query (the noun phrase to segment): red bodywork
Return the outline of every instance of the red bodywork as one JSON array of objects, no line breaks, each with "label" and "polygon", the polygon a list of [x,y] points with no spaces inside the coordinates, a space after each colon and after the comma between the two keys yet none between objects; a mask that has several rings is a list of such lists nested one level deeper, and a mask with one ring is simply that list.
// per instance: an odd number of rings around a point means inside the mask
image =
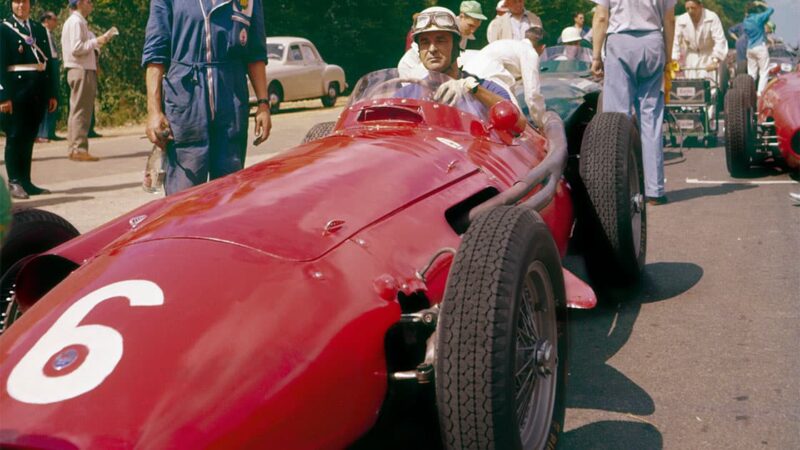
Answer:
[{"label": "red bodywork", "polygon": [[780,153],[783,158],[790,167],[796,170],[800,169],[800,149],[791,147],[794,136],[800,131],[800,72],[791,72],[779,76],[766,87],[759,101],[758,107],[759,113],[758,118],[760,123],[774,121],[777,134],[777,140]]},{"label": "red bodywork", "polygon": [[[47,448],[340,448],[352,443],[374,424],[388,388],[384,335],[402,314],[396,293],[423,293],[434,305],[441,300],[452,256],[439,257],[423,281],[415,274],[442,247],[458,248],[460,237],[446,218],[445,211],[486,189],[505,190],[545,156],[546,140],[529,128],[510,145],[474,117],[448,107],[422,101],[402,100],[403,108],[414,110],[421,120],[394,120],[396,99],[356,106],[345,109],[332,136],[304,144],[244,171],[149,204],[50,252],[80,266],[36,303],[0,339],[0,444]],[[115,363],[104,360],[96,364],[112,368],[105,376],[83,374],[97,342],[88,337],[84,345],[73,345],[68,330],[59,335],[58,348],[45,355],[44,379],[89,386],[86,391],[58,401],[21,401],[9,392],[27,389],[38,396],[41,374],[18,381],[9,377],[35,350],[34,345],[87,302],[90,293],[124,281],[158,286],[164,295],[161,303],[152,297],[144,307],[118,293],[83,310],[74,326],[101,325],[119,332],[120,359]],[[564,255],[574,220],[569,186],[562,179],[552,202],[541,212]],[[593,307],[594,293],[575,277],[567,277],[574,306]],[[33,262],[20,274],[19,302],[26,303],[26,280],[38,280],[48,265]],[[106,359],[102,348],[93,356]]]}]

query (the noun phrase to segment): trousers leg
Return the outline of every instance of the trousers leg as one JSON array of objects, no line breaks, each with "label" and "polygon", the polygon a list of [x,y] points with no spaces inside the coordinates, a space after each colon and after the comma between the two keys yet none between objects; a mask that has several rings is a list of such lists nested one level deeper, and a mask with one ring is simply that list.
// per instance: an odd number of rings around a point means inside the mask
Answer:
[{"label": "trousers leg", "polygon": [[759,75],[757,90],[757,94],[760,96],[765,88],[768,81],[769,54],[766,46],[759,46],[754,49],[758,67]]},{"label": "trousers leg", "polygon": [[225,124],[220,125],[214,124],[211,131],[210,136],[209,174],[211,179],[219,178],[238,171],[244,167],[246,148],[246,134],[232,138],[228,138],[229,134],[227,129],[229,125]]},{"label": "trousers leg", "polygon": [[165,191],[166,195],[171,195],[194,186],[204,183],[208,180],[209,168],[209,148],[206,141],[198,144],[177,144],[173,143],[169,145],[167,153],[168,161],[165,183]]},{"label": "trousers leg", "polygon": [[621,112],[630,115],[633,101],[632,95],[634,91],[633,74],[631,68],[627,63],[625,56],[628,37],[623,35],[612,34],[608,36],[606,47],[606,58],[604,63],[603,110],[607,112]]},{"label": "trousers leg", "polygon": [[67,77],[70,88],[70,109],[68,121],[68,142],[70,152],[88,152],[88,134],[93,106],[96,94],[97,82],[95,71],[78,69],[72,68],[68,70]]}]

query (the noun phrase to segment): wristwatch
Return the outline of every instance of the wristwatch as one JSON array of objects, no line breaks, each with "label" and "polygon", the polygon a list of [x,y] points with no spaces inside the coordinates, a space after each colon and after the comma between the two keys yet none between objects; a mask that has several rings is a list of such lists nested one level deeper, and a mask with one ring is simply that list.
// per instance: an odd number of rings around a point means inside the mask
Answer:
[{"label": "wristwatch", "polygon": [[259,105],[259,106],[263,104],[269,106],[270,104],[270,102],[268,98],[259,98],[256,103]]}]

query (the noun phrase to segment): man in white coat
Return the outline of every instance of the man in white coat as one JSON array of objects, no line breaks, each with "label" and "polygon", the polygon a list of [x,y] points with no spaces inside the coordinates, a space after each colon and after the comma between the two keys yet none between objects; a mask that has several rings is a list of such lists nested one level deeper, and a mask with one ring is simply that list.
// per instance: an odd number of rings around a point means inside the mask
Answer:
[{"label": "man in white coat", "polygon": [[717,82],[716,72],[720,62],[727,56],[728,46],[722,24],[717,14],[704,7],[702,0],[687,0],[685,3],[686,13],[677,16],[672,55],[673,60],[681,61],[681,68],[696,69],[700,70],[684,70],[684,78],[706,78],[712,81]]},{"label": "man in white coat", "polygon": [[509,39],[520,40],[525,38],[525,32],[530,28],[536,26],[542,28],[542,21],[537,15],[525,9],[523,0],[505,0],[504,3],[509,12],[501,16],[499,15],[492,20],[487,31],[487,39],[490,43],[502,39]]},{"label": "man in white coat", "polygon": [[545,111],[545,101],[540,92],[539,63],[539,56],[534,47],[541,37],[541,28],[532,27],[526,31],[524,39],[520,40],[505,39],[492,42],[478,52],[473,52],[463,57],[465,61],[463,70],[482,79],[490,80],[502,85],[512,93],[512,99],[516,100],[516,92],[523,91],[525,104],[520,107],[527,106],[531,118],[537,126],[541,126],[541,118]]}]

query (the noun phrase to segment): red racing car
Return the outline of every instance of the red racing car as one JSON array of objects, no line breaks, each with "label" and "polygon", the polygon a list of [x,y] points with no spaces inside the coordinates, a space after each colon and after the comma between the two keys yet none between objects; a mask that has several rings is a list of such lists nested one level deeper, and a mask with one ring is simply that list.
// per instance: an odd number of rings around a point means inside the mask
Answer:
[{"label": "red racing car", "polygon": [[592,289],[561,266],[576,224],[590,272],[608,282],[635,281],[644,263],[646,226],[638,133],[625,115],[601,114],[575,130],[581,158],[568,158],[566,134],[559,117],[550,112],[543,130],[513,131],[519,112],[508,102],[467,111],[430,100],[443,79],[399,80],[394,70],[372,73],[360,81],[331,133],[233,175],[148,204],[93,231],[30,259],[14,269],[12,301],[22,313],[0,338],[0,446],[31,448],[276,448],[295,449],[392,446],[400,418],[420,420],[430,445],[451,448],[539,449],[555,445],[563,423],[566,368],[565,308],[592,308],[597,300]]},{"label": "red racing car", "polygon": [[791,170],[800,171],[800,97],[800,72],[782,73],[768,83],[760,99],[756,98],[756,89],[753,79],[745,74],[738,75],[734,80],[732,89],[727,93],[725,101],[726,125],[726,162],[729,173],[733,176],[745,176],[750,170],[752,165],[762,163],[768,160],[784,162]]}]

